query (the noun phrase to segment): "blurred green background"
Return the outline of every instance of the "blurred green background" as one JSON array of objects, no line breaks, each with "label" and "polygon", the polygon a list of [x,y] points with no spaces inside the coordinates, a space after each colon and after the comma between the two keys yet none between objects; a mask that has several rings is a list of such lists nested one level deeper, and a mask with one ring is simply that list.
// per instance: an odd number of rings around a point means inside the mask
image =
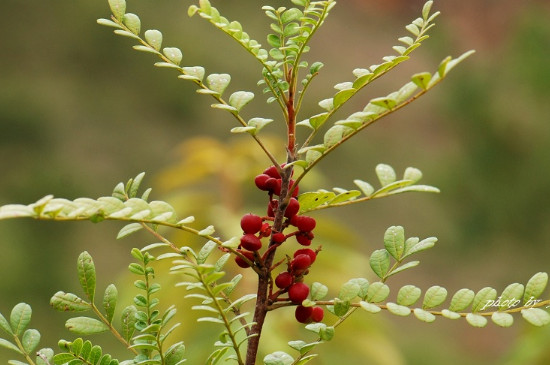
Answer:
[{"label": "blurred green background", "polygon": [[[305,189],[353,188],[353,178],[375,182],[374,167],[381,162],[393,165],[400,174],[408,165],[424,171],[424,183],[440,187],[441,195],[409,194],[316,215],[324,228],[315,233],[323,246],[324,274],[313,271],[307,278],[337,285],[355,276],[369,275],[368,254],[381,246],[384,230],[391,225],[404,225],[407,236],[439,237],[437,248],[421,255],[421,266],[390,282],[396,289],[401,284],[414,284],[424,289],[437,284],[454,291],[466,286],[476,291],[488,285],[501,290],[511,282],[526,282],[533,273],[550,270],[550,116],[550,3],[546,1],[450,0],[434,4],[442,13],[428,41],[412,54],[412,59],[350,101],[341,117],[363,107],[369,98],[385,95],[403,85],[414,72],[432,71],[447,54],[456,56],[473,47],[478,52],[452,72],[440,86],[412,105],[368,129],[321,164],[317,174],[303,183]],[[2,0],[0,7],[0,204],[30,203],[47,194],[68,198],[108,196],[115,184],[145,171],[155,199],[167,199],[184,215],[193,214],[202,222],[213,222],[228,234],[235,234],[235,224],[244,212],[264,210],[264,196],[251,187],[251,178],[268,164],[251,140],[227,133],[235,124],[228,114],[208,108],[212,100],[196,94],[193,85],[177,79],[172,71],[153,68],[154,57],[131,50],[131,40],[112,35],[110,29],[96,25],[95,19],[108,16],[107,1],[32,1]],[[50,296],[59,290],[79,292],[75,261],[80,251],[87,250],[96,258],[100,291],[113,280],[121,288],[134,280],[126,271],[130,249],[153,241],[143,234],[115,242],[119,224],[1,221],[0,230],[0,312],[6,315],[17,302],[25,301],[34,307],[33,325],[43,333],[42,346],[56,347],[57,338],[75,338],[63,328],[64,314],[53,313],[48,304]],[[520,320],[513,328],[501,329],[492,324],[481,330],[441,318],[430,326],[414,319],[361,313],[339,329],[335,341],[318,349],[324,355],[316,363],[383,364],[550,364],[550,329],[536,329]],[[332,95],[332,85],[352,79],[351,70],[379,62],[406,32],[403,27],[419,15],[423,0],[341,0],[313,42],[307,60],[326,63],[310,92],[301,120],[320,111],[315,102]],[[235,44],[198,17],[189,19],[185,12],[192,1],[129,0],[128,11],[140,14],[143,29],[156,28],[164,32],[164,45],[181,47],[185,65],[204,65],[209,73],[231,73],[233,81],[229,90],[252,90],[258,97],[244,112],[247,116],[277,117],[275,106],[267,106],[256,83],[260,76],[258,65]],[[264,41],[269,22],[260,10],[261,5],[282,6],[291,2],[221,0],[212,2],[229,18],[239,20],[254,38]],[[309,336],[290,320],[267,322],[270,330],[265,340],[266,350],[285,349],[285,341]],[[193,365],[213,347],[205,339],[218,329],[211,325],[199,326],[186,316],[182,327],[198,331],[185,338]],[[274,146],[281,128],[268,127]],[[189,236],[174,236],[181,244],[189,244]],[[0,364],[14,357],[2,350]],[[128,301],[134,292],[120,289]],[[188,302],[178,298],[181,313]],[[98,342],[108,343],[109,337],[98,337]],[[184,289],[174,292],[184,298]]]}]

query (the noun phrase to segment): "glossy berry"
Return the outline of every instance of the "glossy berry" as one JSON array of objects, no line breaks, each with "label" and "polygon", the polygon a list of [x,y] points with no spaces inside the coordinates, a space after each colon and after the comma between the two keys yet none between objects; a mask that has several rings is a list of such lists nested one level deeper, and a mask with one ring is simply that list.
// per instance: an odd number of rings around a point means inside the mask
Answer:
[{"label": "glossy berry", "polygon": [[295,256],[293,260],[291,262],[291,266],[292,270],[298,271],[302,271],[310,267],[312,263],[310,256],[306,254],[300,254],[296,256]]},{"label": "glossy berry", "polygon": [[278,206],[278,202],[276,200],[272,200],[268,206],[267,212],[267,216],[270,217],[274,217],[275,215],[275,210],[276,210]]},{"label": "glossy berry", "polygon": [[260,231],[262,227],[262,219],[261,217],[254,214],[247,214],[242,217],[240,224],[242,229],[245,233],[250,233],[254,234]]},{"label": "glossy berry", "polygon": [[265,174],[273,178],[280,179],[281,177],[278,171],[277,170],[276,166],[272,165],[263,171],[263,174]]},{"label": "glossy berry", "polygon": [[311,231],[315,228],[316,224],[316,222],[314,218],[307,216],[301,216],[295,215],[297,216],[292,217],[290,223],[301,231]]},{"label": "glossy berry", "polygon": [[275,282],[276,286],[281,289],[284,289],[292,285],[293,280],[293,276],[288,272],[282,272],[276,277]]},{"label": "glossy berry", "polygon": [[300,208],[300,206],[298,200],[294,198],[291,198],[287,207],[284,214],[285,217],[290,218],[294,217],[298,212]]},{"label": "glossy berry", "polygon": [[313,307],[312,310],[310,318],[315,322],[321,322],[323,319],[324,315],[324,311],[322,307]]},{"label": "glossy berry", "polygon": [[308,246],[311,245],[311,239],[310,239],[308,234],[303,232],[298,232],[300,233],[296,234],[296,239],[298,242],[299,243],[304,246]]},{"label": "glossy berry", "polygon": [[[239,267],[240,266],[242,268],[246,268],[250,267],[250,265],[240,257],[238,255],[236,258],[235,256],[235,261]],[[249,260],[254,261],[254,256],[252,252],[244,251],[240,251],[241,255],[242,254],[249,259]]]},{"label": "glossy berry", "polygon": [[278,232],[279,233],[274,233],[272,236],[272,240],[273,242],[278,244],[282,243],[286,240],[286,236],[282,233]]},{"label": "glossy berry", "polygon": [[250,251],[255,251],[259,250],[262,246],[261,240],[256,236],[254,234],[248,233],[242,236],[240,241],[243,248]]},{"label": "glossy berry", "polygon": [[261,174],[255,177],[255,183],[256,185],[260,190],[267,191],[268,189],[266,185],[267,179],[268,181],[271,177],[269,175],[263,174]]},{"label": "glossy berry", "polygon": [[298,256],[303,254],[308,255],[311,261],[311,263],[312,265],[316,258],[316,253],[312,249],[306,248],[302,249],[300,249],[295,252],[294,255],[295,259]]},{"label": "glossy berry", "polygon": [[305,307],[300,305],[296,307],[295,312],[295,317],[298,322],[306,324],[311,322],[312,320],[312,313],[314,308],[310,307]]},{"label": "glossy berry", "polygon": [[271,232],[272,232],[270,224],[266,222],[267,223],[263,223],[260,232],[260,236],[263,237],[267,237],[271,236]]},{"label": "glossy berry", "polygon": [[293,303],[299,304],[301,303],[308,297],[310,289],[307,285],[301,282],[300,283],[296,283],[291,285],[288,290],[289,298]]}]

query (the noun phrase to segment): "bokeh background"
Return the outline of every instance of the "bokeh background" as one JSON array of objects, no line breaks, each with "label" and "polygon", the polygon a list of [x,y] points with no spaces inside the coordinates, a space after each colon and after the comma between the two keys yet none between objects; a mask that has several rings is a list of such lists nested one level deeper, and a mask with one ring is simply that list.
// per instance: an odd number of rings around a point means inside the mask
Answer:
[{"label": "bokeh background", "polygon": [[[385,95],[403,85],[414,72],[434,71],[442,58],[476,48],[477,53],[453,71],[445,82],[414,104],[368,129],[321,164],[317,174],[303,182],[304,189],[353,188],[353,178],[375,182],[374,166],[381,162],[393,165],[400,174],[408,165],[424,171],[423,182],[440,187],[441,195],[414,194],[404,195],[316,215],[320,223],[316,240],[323,245],[323,273],[313,271],[308,279],[336,285],[354,277],[369,275],[368,254],[381,246],[384,230],[391,225],[404,225],[407,236],[438,236],[437,247],[421,255],[421,266],[391,280],[394,288],[411,283],[424,289],[437,284],[449,289],[493,287],[500,291],[510,282],[526,282],[533,273],[550,270],[550,102],[550,3],[545,0],[449,0],[436,2],[435,9],[442,12],[429,40],[412,54],[413,58],[354,98],[339,116],[344,116],[364,106],[370,97]],[[153,187],[152,198],[169,200],[183,216],[194,214],[200,222],[214,222],[226,235],[234,234],[240,214],[264,210],[264,196],[251,187],[251,178],[269,164],[249,138],[228,133],[235,121],[226,113],[208,108],[212,100],[196,94],[193,85],[177,79],[172,71],[153,68],[154,57],[131,50],[131,40],[113,35],[109,28],[97,26],[95,19],[108,16],[107,1],[33,1],[1,0],[0,13],[0,204],[30,203],[47,194],[68,198],[108,196],[115,184],[146,170],[145,185]],[[131,302],[133,277],[126,272],[130,249],[153,241],[152,237],[138,234],[117,242],[115,237],[120,225],[109,221],[102,224],[2,221],[0,225],[0,312],[6,315],[17,302],[25,301],[34,307],[33,325],[43,333],[42,345],[56,349],[57,338],[75,338],[63,329],[64,314],[53,313],[48,304],[50,296],[59,290],[79,292],[75,257],[85,249],[93,255],[99,272],[98,289],[116,282],[126,303]],[[322,357],[315,363],[384,364],[550,364],[550,329],[536,329],[520,320],[509,330],[490,324],[482,330],[441,318],[430,325],[408,318],[360,313],[339,329],[333,343],[319,347]],[[310,92],[302,117],[320,112],[315,102],[332,95],[332,85],[352,79],[351,70],[377,63],[406,32],[403,27],[419,15],[422,0],[341,0],[313,42],[307,60],[326,63]],[[143,29],[162,29],[166,45],[183,49],[185,65],[204,65],[209,73],[231,73],[231,90],[253,90],[257,96],[244,115],[268,117],[277,115],[256,85],[260,69],[239,47],[198,17],[189,19],[186,13],[190,1],[129,0],[128,11],[141,15]],[[264,40],[270,23],[260,10],[261,5],[282,6],[290,1],[212,1],[230,19],[238,19],[255,39]],[[177,301],[182,315],[182,336],[189,348],[190,363],[198,364],[202,355],[213,349],[208,337],[218,332],[214,325],[196,326],[192,314],[182,313],[188,304],[183,288],[175,290],[163,302]],[[281,312],[283,319],[267,322],[270,330],[264,342],[267,351],[285,348],[287,340],[310,337]],[[275,126],[267,128],[266,137],[277,150],[281,129]],[[194,244],[191,236],[172,236],[182,244]],[[109,346],[109,336],[98,336],[96,342]],[[0,363],[15,357],[1,350]],[[169,287],[177,278],[171,277],[162,283]]]}]

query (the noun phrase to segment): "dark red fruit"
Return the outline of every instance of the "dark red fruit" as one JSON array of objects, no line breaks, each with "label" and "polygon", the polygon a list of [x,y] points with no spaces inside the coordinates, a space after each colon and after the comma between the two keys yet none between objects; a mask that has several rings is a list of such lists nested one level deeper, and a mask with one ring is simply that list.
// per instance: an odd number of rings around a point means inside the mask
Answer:
[{"label": "dark red fruit", "polygon": [[300,254],[296,256],[295,256],[293,260],[291,262],[291,266],[292,270],[298,271],[302,271],[310,267],[312,263],[310,256],[306,254]]},{"label": "dark red fruit", "polygon": [[272,241],[275,243],[282,243],[286,240],[286,236],[282,233],[274,233],[272,236]]},{"label": "dark red fruit", "polygon": [[250,251],[255,251],[259,250],[262,246],[261,240],[256,236],[254,234],[248,233],[242,236],[240,241],[243,248]]},{"label": "dark red fruit", "polygon": [[310,289],[307,285],[301,282],[300,283],[296,283],[290,286],[289,291],[288,289],[289,299],[294,303],[299,304],[301,303],[308,297]]},{"label": "dark red fruit", "polygon": [[296,307],[295,313],[295,317],[298,322],[306,324],[311,322],[312,320],[312,313],[314,308],[310,307],[305,307],[300,305]]},{"label": "dark red fruit", "polygon": [[285,211],[284,216],[288,218],[291,218],[297,214],[300,208],[300,206],[298,200],[294,198],[291,198],[287,207]]},{"label": "dark red fruit", "polygon": [[271,177],[278,179],[282,178],[277,170],[276,166],[272,165],[263,171],[263,174],[265,174]]},{"label": "dark red fruit", "polygon": [[267,223],[263,223],[263,224],[260,231],[260,235],[263,237],[267,237],[271,236],[271,232],[272,232],[270,224],[266,222]]},{"label": "dark red fruit", "polygon": [[250,233],[254,234],[260,231],[262,227],[262,219],[261,217],[254,214],[247,214],[242,217],[240,224],[242,229],[245,233]]},{"label": "dark red fruit", "polygon": [[316,258],[316,253],[312,249],[306,248],[304,249],[300,249],[295,252],[294,255],[295,259],[298,256],[303,254],[308,255],[311,261],[311,263],[312,265]]},{"label": "dark red fruit", "polygon": [[297,216],[292,217],[290,223],[301,231],[311,231],[315,228],[316,224],[316,222],[314,218],[307,216],[301,216],[295,215]]},{"label": "dark red fruit", "polygon": [[284,289],[292,285],[293,280],[293,276],[288,272],[282,272],[276,277],[275,282],[276,286],[281,289]]},{"label": "dark red fruit", "polygon": [[267,180],[271,178],[269,175],[263,174],[261,174],[255,177],[255,183],[257,187],[261,190],[267,191],[268,189],[266,185]]},{"label": "dark red fruit", "polygon": [[324,315],[324,311],[322,307],[313,307],[312,310],[310,317],[315,322],[321,322],[323,319]]},{"label": "dark red fruit", "polygon": [[[250,267],[250,265],[240,257],[238,255],[236,258],[235,256],[235,261],[239,267],[240,266],[242,268],[246,268]],[[249,260],[254,261],[254,255],[252,252],[244,251],[240,251],[241,255],[242,254],[249,259]]]},{"label": "dark red fruit", "polygon": [[275,215],[275,210],[276,210],[278,206],[278,202],[276,200],[272,200],[270,204],[268,206],[267,213],[268,217],[274,217]]},{"label": "dark red fruit", "polygon": [[300,233],[296,234],[296,238],[298,242],[299,243],[304,246],[308,246],[311,245],[311,239],[310,239],[308,234],[304,232],[298,232]]}]

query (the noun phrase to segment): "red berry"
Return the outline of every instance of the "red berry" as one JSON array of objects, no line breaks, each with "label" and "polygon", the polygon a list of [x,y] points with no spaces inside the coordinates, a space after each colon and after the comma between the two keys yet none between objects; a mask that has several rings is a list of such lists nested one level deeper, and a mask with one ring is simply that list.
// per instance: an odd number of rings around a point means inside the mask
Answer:
[{"label": "red berry", "polygon": [[254,234],[248,233],[242,236],[240,241],[243,248],[250,251],[255,251],[259,250],[262,246],[261,240],[256,236]]},{"label": "red berry", "polygon": [[282,243],[286,240],[286,236],[282,233],[278,232],[279,233],[274,233],[272,236],[272,241],[277,244]]},{"label": "red berry", "polygon": [[322,307],[313,307],[312,310],[311,315],[311,319],[315,322],[321,322],[324,316],[324,311]]},{"label": "red berry", "polygon": [[302,232],[298,232],[300,233],[296,234],[296,238],[298,242],[299,243],[304,246],[307,246],[311,245],[311,240],[307,234],[308,233]]},{"label": "red berry", "polygon": [[294,255],[295,259],[298,256],[303,254],[308,255],[311,261],[311,263],[312,265],[316,258],[316,253],[312,249],[306,248],[304,249],[300,249],[295,252]]},{"label": "red berry", "polygon": [[269,175],[263,174],[261,174],[255,177],[255,183],[257,187],[261,190],[267,191],[268,189],[266,186],[266,184],[267,180],[271,178]]},{"label": "red berry", "polygon": [[256,233],[260,231],[262,227],[262,219],[261,217],[254,214],[247,214],[242,217],[240,224],[242,229],[245,233],[252,233],[252,234]]},{"label": "red berry", "polygon": [[284,289],[288,287],[292,284],[293,280],[293,276],[288,272],[282,272],[276,277],[275,282],[276,286],[281,289]]},{"label": "red berry", "polygon": [[300,206],[298,200],[294,198],[291,198],[287,207],[285,211],[284,216],[288,218],[291,218],[297,214],[300,208]]},{"label": "red berry", "polygon": [[261,237],[269,237],[271,234],[271,228],[270,224],[266,222],[265,224],[264,222],[261,228],[260,233]]},{"label": "red berry", "polygon": [[[234,258],[237,265],[243,268],[247,268],[251,266],[250,265],[240,257],[238,256]],[[254,261],[254,256],[252,252],[244,251],[238,251],[242,254],[249,259],[249,260]]]},{"label": "red berry", "polygon": [[278,202],[275,200],[273,200],[269,203],[267,211],[267,216],[270,217],[274,217],[275,215],[275,210],[276,210],[278,206]]},{"label": "red berry", "polygon": [[300,254],[296,256],[295,256],[293,260],[291,262],[291,268],[296,271],[301,271],[306,269],[310,267],[312,262],[310,256],[306,254]]},{"label": "red berry", "polygon": [[299,304],[301,303],[308,297],[310,289],[307,285],[301,282],[300,283],[296,283],[290,286],[289,291],[288,289],[289,298],[293,303]]},{"label": "red berry", "polygon": [[265,174],[271,177],[278,179],[282,178],[277,170],[276,166],[272,165],[263,171],[263,174]]},{"label": "red berry", "polygon": [[312,320],[312,313],[314,308],[310,307],[305,307],[300,305],[296,307],[295,313],[295,317],[298,322],[306,324],[311,322]]},{"label": "red berry", "polygon": [[301,231],[311,231],[315,228],[316,224],[316,222],[314,218],[307,216],[293,216],[290,223],[296,227]]}]

